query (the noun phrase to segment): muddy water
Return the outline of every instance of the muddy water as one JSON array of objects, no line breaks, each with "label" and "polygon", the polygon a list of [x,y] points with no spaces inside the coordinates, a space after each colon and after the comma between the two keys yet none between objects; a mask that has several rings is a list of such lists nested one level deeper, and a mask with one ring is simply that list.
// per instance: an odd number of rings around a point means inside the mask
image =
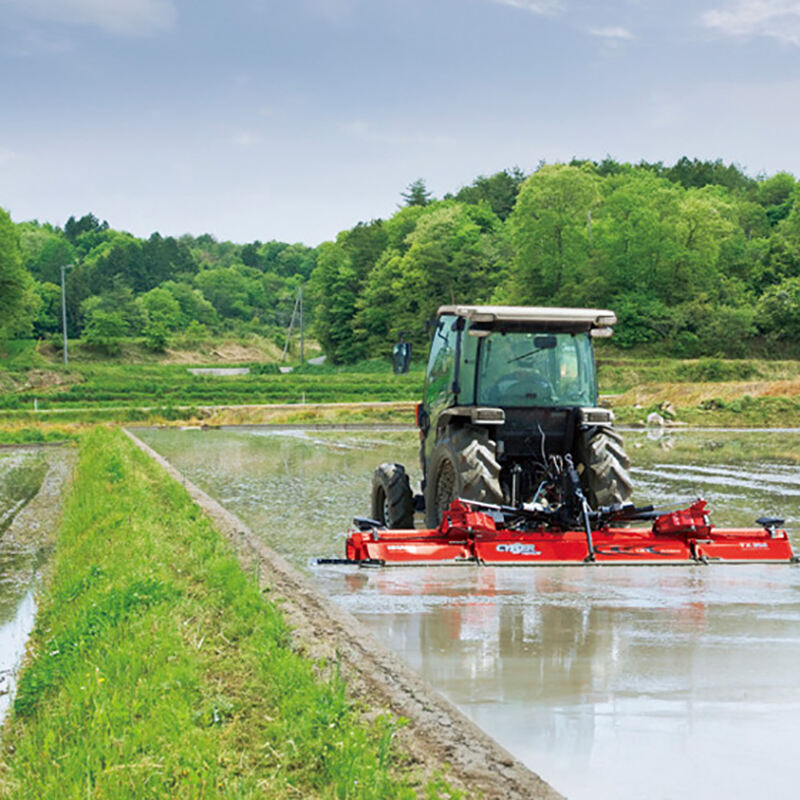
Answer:
[{"label": "muddy water", "polygon": [[34,624],[36,610],[35,593],[40,572],[52,547],[53,537],[60,506],[62,486],[73,461],[73,453],[69,451],[0,448],[0,723],[9,707],[16,687],[16,673],[24,653],[26,642]]},{"label": "muddy water", "polygon": [[[792,771],[800,746],[800,569],[779,564],[699,567],[511,568],[313,568],[316,582],[501,743],[570,798],[795,798],[798,792]],[[382,459],[416,464],[415,434],[372,431],[364,434],[248,431],[145,431],[142,436],[193,480],[240,515],[274,547],[307,569],[310,557],[342,553],[344,532],[353,514],[366,514],[370,472]],[[786,516],[797,553],[800,547],[800,431],[774,432],[683,432],[653,440],[643,432],[628,432],[639,501],[665,502],[702,495],[710,502],[718,525],[748,524],[762,514]]]}]

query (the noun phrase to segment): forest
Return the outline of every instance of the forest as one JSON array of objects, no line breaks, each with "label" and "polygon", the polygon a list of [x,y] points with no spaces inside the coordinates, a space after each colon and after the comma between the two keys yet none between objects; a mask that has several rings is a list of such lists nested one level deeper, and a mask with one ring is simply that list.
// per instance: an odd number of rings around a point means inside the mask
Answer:
[{"label": "forest", "polygon": [[299,287],[303,286],[309,329],[333,364],[385,356],[400,336],[413,343],[418,354],[426,349],[426,324],[440,304],[481,302],[606,307],[615,310],[620,320],[614,339],[616,347],[650,349],[676,357],[800,356],[800,183],[788,172],[751,177],[735,164],[684,158],[670,167],[660,163],[627,164],[610,159],[540,165],[530,176],[515,167],[478,179],[436,200],[420,178],[407,186],[392,217],[360,223],[316,247],[272,241],[241,244],[218,241],[210,235],[170,237],[154,233],[145,240],[115,229],[91,213],[68,219],[63,227],[33,221],[16,223],[0,208],[0,340],[42,338],[61,343],[61,267],[65,265],[69,335],[112,356],[123,339],[135,337],[152,351],[163,351],[178,338],[187,345],[225,334],[258,334],[282,343]]}]

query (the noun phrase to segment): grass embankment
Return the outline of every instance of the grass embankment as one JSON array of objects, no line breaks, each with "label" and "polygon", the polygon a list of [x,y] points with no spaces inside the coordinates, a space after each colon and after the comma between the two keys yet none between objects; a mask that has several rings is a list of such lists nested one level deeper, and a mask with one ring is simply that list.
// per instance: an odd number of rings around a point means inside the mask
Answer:
[{"label": "grass embankment", "polygon": [[336,369],[328,367],[303,366],[288,374],[281,374],[276,364],[249,364],[250,374],[222,376],[191,374],[185,365],[76,365],[47,372],[34,371],[19,375],[8,375],[7,379],[15,379],[0,396],[0,411],[33,411],[35,402],[39,410],[110,409],[116,411],[157,408],[165,414],[177,407],[413,400],[420,396],[423,376],[421,367],[406,375],[394,376],[388,364],[367,362],[358,369]]},{"label": "grass embankment", "polygon": [[[297,365],[291,374],[281,374],[276,363],[250,362],[236,364],[250,367],[251,374],[230,376],[192,375],[184,363],[72,363],[67,367],[52,365],[47,369],[0,369],[0,421],[29,426],[44,420],[77,423],[118,422],[132,423],[251,424],[285,423],[412,422],[411,403],[420,400],[425,368],[417,363],[407,375],[394,376],[389,360],[375,360],[344,367]],[[675,359],[621,351],[605,346],[598,348],[599,390],[624,424],[640,424],[653,410],[680,423],[716,426],[800,426],[800,362],[747,359]],[[392,407],[329,408],[326,403],[399,403]]]},{"label": "grass embankment", "polygon": [[692,360],[628,358],[610,357],[606,355],[598,359],[601,391],[613,395],[609,400],[620,422],[634,424],[641,422],[652,412],[660,413],[669,420],[691,425],[733,427],[800,426],[800,361],[787,361],[702,359]]},{"label": "grass embankment", "polygon": [[[222,334],[206,340],[188,340],[185,336],[173,335],[166,351],[156,352],[146,347],[142,338],[124,338],[117,341],[118,352],[111,355],[78,339],[71,339],[68,344],[69,359],[80,363],[153,364],[173,363],[188,364],[200,363],[233,364],[240,362],[276,362],[282,358],[283,342],[279,345],[272,339],[252,333],[238,336]],[[46,368],[60,365],[63,357],[63,347],[46,340],[6,340],[0,343],[0,358],[14,369]],[[305,357],[310,358],[320,354],[320,346],[313,340],[305,339]],[[293,339],[290,355],[297,355],[298,341]]]},{"label": "grass embankment", "polygon": [[[3,732],[0,796],[10,798],[136,798],[259,797],[384,798],[416,796],[413,777],[400,768],[391,742],[396,723],[382,717],[366,722],[348,698],[334,665],[315,665],[293,651],[287,626],[278,611],[242,571],[222,539],[184,491],[119,432],[98,428],[81,437],[79,464],[65,508],[56,551],[11,715]],[[425,790],[432,798],[439,791],[432,785]]]},{"label": "grass embankment", "polygon": [[16,423],[0,425],[0,445],[41,444],[69,441],[73,441],[79,436],[79,427],[74,425],[42,425],[38,424],[28,425]]}]

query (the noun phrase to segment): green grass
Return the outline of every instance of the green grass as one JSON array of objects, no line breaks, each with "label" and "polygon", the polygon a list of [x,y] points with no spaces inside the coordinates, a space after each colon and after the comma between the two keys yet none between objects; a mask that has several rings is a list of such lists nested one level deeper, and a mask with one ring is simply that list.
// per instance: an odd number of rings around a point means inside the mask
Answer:
[{"label": "green grass", "polygon": [[18,425],[0,427],[0,445],[35,444],[69,441],[77,438],[77,432],[73,427],[36,425]]},{"label": "green grass", "polygon": [[[800,427],[800,397],[752,397],[748,395],[743,395],[732,400],[713,398],[693,406],[676,405],[676,419],[681,423],[695,426],[728,427]],[[631,406],[614,406],[614,412],[619,423],[624,424],[637,424],[644,421],[651,412],[664,413],[659,405],[651,405],[638,409]]]},{"label": "green grass", "polygon": [[41,604],[11,715],[3,732],[0,795],[5,798],[297,798],[413,798],[419,789],[431,796],[454,796],[444,783],[417,786],[392,745],[397,723],[385,718],[365,722],[333,665],[317,665],[301,657],[291,647],[289,629],[276,607],[264,599],[255,582],[244,574],[225,543],[183,489],[117,431],[97,428],[81,437],[79,464],[65,508],[50,579]]},{"label": "green grass", "polygon": [[[388,359],[375,359],[344,367],[300,365],[291,374],[280,374],[276,363],[255,362],[238,366],[250,366],[251,374],[243,376],[194,376],[184,364],[155,363],[71,362],[68,368],[52,364],[48,370],[33,371],[0,369],[0,423],[35,427],[49,416],[34,413],[34,400],[40,411],[55,412],[48,420],[61,423],[95,423],[110,422],[155,424],[177,422],[223,424],[273,422],[354,422],[411,421],[407,413],[345,410],[335,416],[304,408],[304,404],[377,402],[416,402],[421,398],[425,365],[416,362],[407,375],[394,376]],[[664,387],[669,400],[679,409],[678,419],[695,425],[800,425],[799,407],[791,395],[783,401],[757,396],[750,403],[744,394],[791,394],[792,389],[771,392],[772,382],[800,380],[800,361],[719,358],[679,359],[621,350],[603,343],[597,350],[598,375],[601,395],[618,395],[636,389]],[[691,389],[713,384],[727,384],[726,401],[698,406],[687,394]],[[613,401],[622,421],[636,423],[657,407],[638,409],[628,397]],[[293,405],[296,411],[274,413],[241,408],[243,406]],[[210,412],[200,407],[235,406],[230,412]],[[22,360],[37,354],[18,343]],[[763,385],[755,391],[748,386],[755,381]],[[637,399],[638,404],[647,405],[651,399]],[[737,399],[739,383],[742,397]]]},{"label": "green grass", "polygon": [[394,376],[387,362],[380,371],[370,364],[362,371],[356,370],[306,367],[290,374],[274,374],[273,364],[265,375],[264,365],[250,364],[253,374],[230,376],[197,376],[189,373],[185,365],[73,365],[61,372],[73,382],[43,387],[29,386],[14,392],[0,393],[0,410],[32,410],[35,398],[39,409],[136,406],[141,407],[180,405],[228,405],[384,401],[416,399],[421,393],[423,374],[421,368],[406,375]]},{"label": "green grass", "polygon": [[657,464],[696,464],[733,466],[742,465],[752,472],[753,465],[765,465],[778,464],[790,466],[800,466],[800,447],[796,436],[787,436],[779,432],[760,431],[758,435],[742,434],[735,430],[721,430],[714,433],[698,433],[689,429],[665,430],[663,435],[652,439],[643,435],[635,436],[626,435],[625,441],[628,452],[635,466],[641,468],[658,468]]},{"label": "green grass", "polygon": [[49,360],[38,351],[38,343],[34,340],[8,340],[0,342],[0,363],[5,370],[18,371],[49,367]]},{"label": "green grass", "polygon": [[651,383],[687,383],[790,380],[800,377],[800,361],[771,361],[751,359],[733,360],[710,358],[689,360],[666,358],[618,356],[601,350],[597,357],[599,386],[602,393],[621,393],[642,384]]}]

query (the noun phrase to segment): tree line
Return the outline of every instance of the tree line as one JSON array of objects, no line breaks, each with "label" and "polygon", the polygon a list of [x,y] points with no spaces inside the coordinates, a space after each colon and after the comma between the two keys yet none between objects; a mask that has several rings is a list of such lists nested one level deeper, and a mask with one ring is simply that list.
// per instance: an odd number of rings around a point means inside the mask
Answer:
[{"label": "tree line", "polygon": [[420,180],[403,195],[407,204],[389,219],[360,224],[318,248],[317,265],[311,276],[318,337],[335,361],[345,362],[386,351],[401,335],[424,350],[427,338],[425,324],[441,303],[496,303],[601,307],[615,310],[620,320],[614,339],[618,347],[649,346],[676,357],[800,354],[800,184],[787,172],[752,178],[735,165],[683,158],[674,165],[620,163],[608,158],[601,162],[574,160],[568,164],[543,164],[529,177],[514,169],[478,179],[455,194],[434,201]]},{"label": "tree line", "polygon": [[530,176],[515,168],[478,178],[458,191],[436,200],[420,178],[402,193],[403,204],[390,218],[361,222],[316,248],[273,241],[242,244],[216,241],[211,235],[139,238],[113,229],[92,214],[67,220],[63,228],[36,222],[15,223],[0,209],[0,337],[58,337],[60,330],[60,269],[65,264],[76,265],[66,274],[70,334],[102,347],[124,336],[138,336],[153,350],[164,349],[175,334],[198,340],[225,332],[255,332],[279,339],[288,321],[299,285],[308,285],[307,317],[325,352],[335,364],[386,355],[400,336],[425,350],[426,324],[440,304],[481,302],[608,307],[620,316],[615,339],[619,347],[645,345],[676,356],[799,354],[800,319],[800,184],[787,172],[753,178],[733,164],[684,158],[673,165],[643,162],[634,165],[607,158],[600,162],[575,159],[567,164],[541,164]]},{"label": "tree line", "polygon": [[291,314],[298,287],[308,280],[317,260],[315,250],[302,244],[257,241],[243,245],[219,241],[207,234],[199,236],[163,237],[157,232],[145,240],[113,229],[92,214],[69,218],[63,228],[36,222],[12,223],[7,213],[0,211],[0,275],[16,288],[7,301],[14,309],[4,330],[6,337],[61,337],[61,267],[73,265],[66,275],[68,334],[112,353],[124,337],[140,337],[152,351],[163,350],[178,332],[185,343],[197,343],[221,333],[256,333],[279,340]]}]

